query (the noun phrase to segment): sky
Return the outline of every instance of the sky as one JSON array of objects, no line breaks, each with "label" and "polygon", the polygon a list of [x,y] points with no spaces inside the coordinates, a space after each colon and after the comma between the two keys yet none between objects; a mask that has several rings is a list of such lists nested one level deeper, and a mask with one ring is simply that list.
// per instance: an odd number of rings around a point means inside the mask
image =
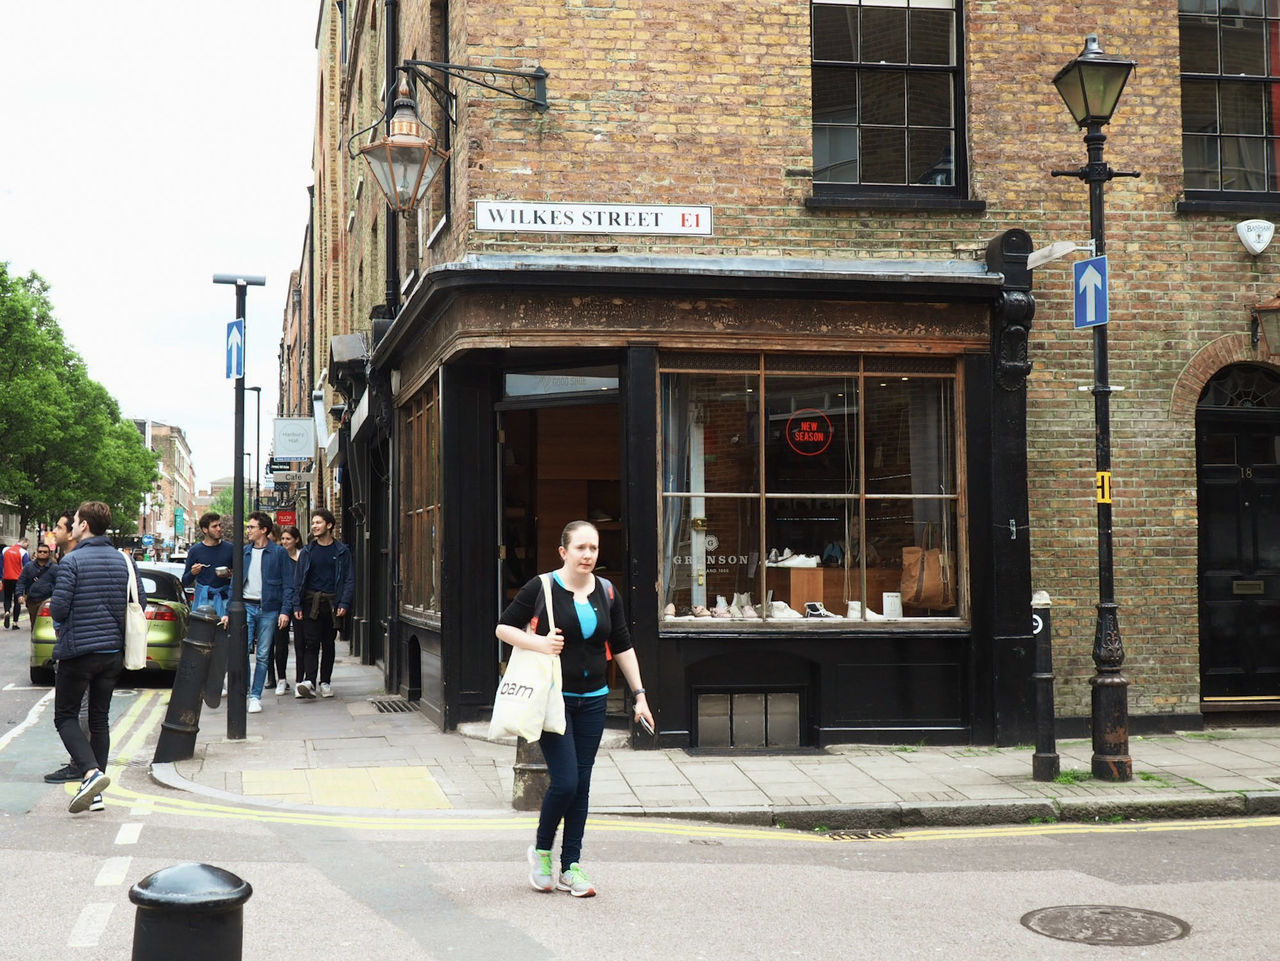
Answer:
[{"label": "sky", "polygon": [[[215,272],[264,275],[267,286],[247,288],[245,385],[262,387],[262,460],[267,460],[278,393],[278,352],[290,273],[301,263],[307,220],[317,83],[315,37],[321,0],[224,0],[211,4],[150,0],[114,4],[93,0],[0,0],[6,43],[0,69],[0,255],[13,276],[35,271],[51,284],[50,299],[67,340],[83,356],[90,374],[117,399],[124,415],[178,425],[187,433],[199,488],[234,471],[234,381],[225,378],[225,330],[235,313],[235,287],[212,284]],[[246,392],[246,450],[255,453],[255,397]]]}]

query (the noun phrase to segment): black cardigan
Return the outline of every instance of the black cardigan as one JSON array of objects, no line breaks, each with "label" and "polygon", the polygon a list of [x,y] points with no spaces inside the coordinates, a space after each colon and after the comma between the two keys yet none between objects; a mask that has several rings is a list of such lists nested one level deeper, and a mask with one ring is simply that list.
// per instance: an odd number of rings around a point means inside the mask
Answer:
[{"label": "black cardigan", "polygon": [[[565,642],[561,655],[563,686],[565,693],[583,694],[598,690],[606,685],[606,667],[605,642],[614,655],[632,648],[629,630],[617,588],[600,576],[595,576],[595,588],[589,599],[597,618],[596,629],[589,639],[583,637],[572,594],[552,576],[551,591],[555,624],[561,631]],[[547,619],[541,615],[545,605],[541,578],[535,577],[524,585],[500,618],[500,623],[524,630],[536,616],[538,620],[533,632],[548,635]]]}]

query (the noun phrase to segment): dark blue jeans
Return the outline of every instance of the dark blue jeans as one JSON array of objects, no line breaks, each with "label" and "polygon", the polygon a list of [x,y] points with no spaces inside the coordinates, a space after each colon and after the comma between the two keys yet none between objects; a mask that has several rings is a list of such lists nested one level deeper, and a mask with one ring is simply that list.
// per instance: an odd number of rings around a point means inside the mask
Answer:
[{"label": "dark blue jeans", "polygon": [[565,697],[566,729],[562,736],[544,730],[539,741],[550,774],[550,786],[543,800],[536,838],[536,848],[551,851],[559,824],[563,820],[564,828],[561,856],[561,871],[567,870],[571,864],[580,861],[583,837],[587,817],[591,774],[605,724],[607,695],[585,698]]}]

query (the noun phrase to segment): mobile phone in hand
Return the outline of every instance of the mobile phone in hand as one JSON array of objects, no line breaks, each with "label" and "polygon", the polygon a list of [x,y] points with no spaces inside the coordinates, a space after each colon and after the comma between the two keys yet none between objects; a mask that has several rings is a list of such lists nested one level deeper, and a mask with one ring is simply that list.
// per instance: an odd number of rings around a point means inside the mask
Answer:
[{"label": "mobile phone in hand", "polygon": [[646,716],[640,716],[640,723],[643,729],[651,736],[655,736],[655,729]]}]

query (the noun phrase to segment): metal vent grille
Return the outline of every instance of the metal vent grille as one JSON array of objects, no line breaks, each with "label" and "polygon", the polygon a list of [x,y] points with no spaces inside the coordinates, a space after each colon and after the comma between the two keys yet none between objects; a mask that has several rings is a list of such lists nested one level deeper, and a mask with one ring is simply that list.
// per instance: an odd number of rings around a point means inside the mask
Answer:
[{"label": "metal vent grille", "polygon": [[396,695],[395,697],[370,698],[369,702],[374,705],[378,712],[383,714],[406,713],[411,713],[417,710],[416,704]]}]

